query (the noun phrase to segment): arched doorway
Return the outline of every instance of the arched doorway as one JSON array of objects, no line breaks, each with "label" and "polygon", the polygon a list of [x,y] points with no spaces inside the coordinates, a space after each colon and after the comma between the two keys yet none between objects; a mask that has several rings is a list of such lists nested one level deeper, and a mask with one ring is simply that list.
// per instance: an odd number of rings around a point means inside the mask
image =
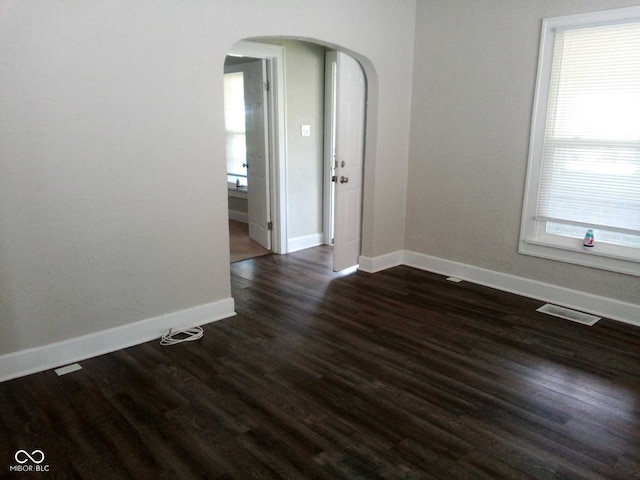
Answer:
[{"label": "arched doorway", "polygon": [[[261,58],[266,62],[266,77],[268,110],[267,175],[271,218],[262,219],[265,224],[271,222],[273,252],[287,253],[323,243],[334,243],[335,270],[357,265],[360,248],[366,95],[366,79],[363,69],[356,60],[349,56],[315,43],[274,38],[257,41],[241,41],[231,49],[230,54],[236,58],[243,57]],[[319,91],[309,93],[310,84],[319,83],[311,72],[317,67],[319,50],[322,54],[321,85]],[[315,55],[315,59],[303,60],[300,52]],[[328,234],[327,229],[333,225],[335,219],[335,234]],[[301,219],[307,222],[305,232],[300,227]]]}]

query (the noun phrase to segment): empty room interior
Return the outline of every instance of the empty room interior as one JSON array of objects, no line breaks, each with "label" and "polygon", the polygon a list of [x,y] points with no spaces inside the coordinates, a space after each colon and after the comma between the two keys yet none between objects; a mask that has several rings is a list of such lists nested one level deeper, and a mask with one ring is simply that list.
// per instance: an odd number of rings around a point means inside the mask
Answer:
[{"label": "empty room interior", "polygon": [[[283,0],[3,1],[0,11],[0,477],[223,479],[273,478],[364,479],[640,479],[640,1],[636,0]],[[235,118],[228,105],[232,89],[242,97]]]}]

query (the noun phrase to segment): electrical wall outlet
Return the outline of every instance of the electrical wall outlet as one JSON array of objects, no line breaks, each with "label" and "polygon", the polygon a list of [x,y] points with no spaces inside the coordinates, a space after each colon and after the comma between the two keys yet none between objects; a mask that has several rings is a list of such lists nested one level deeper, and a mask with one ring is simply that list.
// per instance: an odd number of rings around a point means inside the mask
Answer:
[{"label": "electrical wall outlet", "polygon": [[303,137],[307,137],[311,136],[311,126],[309,125],[301,125],[301,134]]}]

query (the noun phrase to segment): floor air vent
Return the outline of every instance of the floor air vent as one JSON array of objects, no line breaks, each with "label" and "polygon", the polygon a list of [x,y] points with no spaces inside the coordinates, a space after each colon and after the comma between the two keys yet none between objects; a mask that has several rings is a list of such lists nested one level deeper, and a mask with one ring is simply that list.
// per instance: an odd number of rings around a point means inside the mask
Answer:
[{"label": "floor air vent", "polygon": [[550,304],[546,304],[537,309],[537,311],[572,321],[591,326],[595,324],[602,317],[599,317],[559,306]]}]

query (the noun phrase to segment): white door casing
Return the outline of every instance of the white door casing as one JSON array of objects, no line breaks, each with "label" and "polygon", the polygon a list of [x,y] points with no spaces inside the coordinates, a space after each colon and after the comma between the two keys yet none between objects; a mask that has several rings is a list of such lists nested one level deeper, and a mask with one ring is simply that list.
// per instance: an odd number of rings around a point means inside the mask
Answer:
[{"label": "white door casing", "polygon": [[248,202],[249,236],[265,248],[271,250],[271,232],[267,225],[270,220],[269,171],[268,164],[269,158],[267,112],[266,60],[263,59],[243,65],[245,106],[246,150],[248,183],[247,194]]},{"label": "white door casing", "polygon": [[334,272],[357,265],[361,247],[362,197],[366,94],[366,85],[364,73],[359,63],[348,55],[337,52],[336,107],[336,164],[335,205]]},{"label": "white door casing", "polygon": [[335,174],[335,100],[337,57],[337,51],[328,51],[325,55],[325,83],[324,144],[324,160],[323,169],[324,175],[323,186],[323,240],[326,245],[333,245],[334,239],[335,183],[331,181]]}]

